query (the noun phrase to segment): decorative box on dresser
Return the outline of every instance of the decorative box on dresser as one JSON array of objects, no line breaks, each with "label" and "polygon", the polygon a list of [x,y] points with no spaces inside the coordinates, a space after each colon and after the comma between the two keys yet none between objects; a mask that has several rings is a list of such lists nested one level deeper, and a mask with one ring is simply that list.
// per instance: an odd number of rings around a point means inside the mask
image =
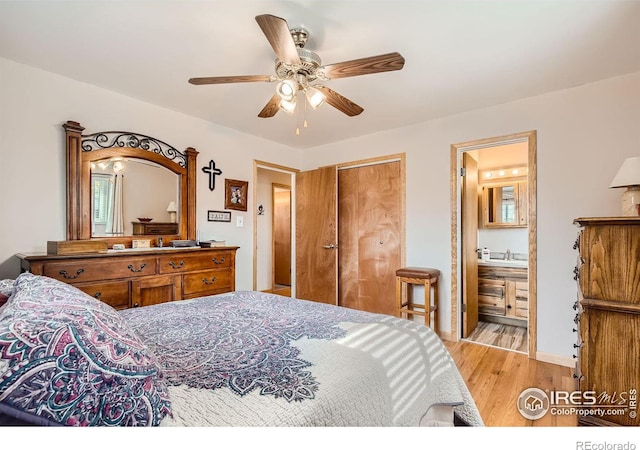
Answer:
[{"label": "decorative box on dresser", "polygon": [[575,246],[579,251],[580,258],[575,273],[579,288],[576,321],[579,325],[576,377],[580,392],[595,391],[599,405],[612,405],[612,409],[625,409],[624,415],[607,415],[600,417],[579,415],[578,425],[639,425],[637,401],[640,387],[640,217],[603,217],[598,218],[578,218],[573,222],[582,227]]},{"label": "decorative box on dresser", "polygon": [[22,270],[38,275],[43,275],[63,281],[72,285],[117,309],[142,306],[227,292],[235,290],[235,255],[238,247],[222,247],[208,248],[191,247],[144,250],[135,251],[131,249],[106,253],[91,253],[70,255],[18,254]]}]

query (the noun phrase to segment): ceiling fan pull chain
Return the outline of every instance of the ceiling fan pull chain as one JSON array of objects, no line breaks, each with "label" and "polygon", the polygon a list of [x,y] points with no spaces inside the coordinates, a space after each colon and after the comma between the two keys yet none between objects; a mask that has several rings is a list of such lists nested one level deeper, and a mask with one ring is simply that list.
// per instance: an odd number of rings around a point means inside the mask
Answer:
[{"label": "ceiling fan pull chain", "polygon": [[[296,108],[296,135],[299,136],[300,134],[299,124],[300,122],[299,117],[300,119],[300,108]],[[297,92],[296,94],[299,98],[299,94]]]}]

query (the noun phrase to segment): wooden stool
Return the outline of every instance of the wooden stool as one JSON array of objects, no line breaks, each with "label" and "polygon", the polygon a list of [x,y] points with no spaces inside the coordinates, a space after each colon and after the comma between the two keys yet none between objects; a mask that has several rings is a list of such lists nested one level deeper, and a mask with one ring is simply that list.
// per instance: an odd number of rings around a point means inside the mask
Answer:
[{"label": "wooden stool", "polygon": [[[433,328],[437,333],[438,329],[438,280],[440,275],[440,271],[432,268],[410,267],[407,267],[396,270],[396,309],[397,317],[403,317],[404,313],[408,318],[412,315],[419,315],[424,316],[426,326],[430,327],[430,319],[431,313],[434,313]],[[416,304],[412,303],[411,294],[408,288],[409,284],[423,285],[425,290],[424,296],[425,300],[424,305]],[[433,305],[431,301],[431,287],[433,287]]]}]

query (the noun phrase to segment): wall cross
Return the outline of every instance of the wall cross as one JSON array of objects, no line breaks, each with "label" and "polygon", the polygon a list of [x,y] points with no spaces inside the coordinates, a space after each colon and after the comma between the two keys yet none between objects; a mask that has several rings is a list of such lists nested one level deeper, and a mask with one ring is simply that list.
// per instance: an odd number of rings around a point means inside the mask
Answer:
[{"label": "wall cross", "polygon": [[202,168],[202,172],[208,173],[209,177],[209,188],[212,192],[215,188],[215,176],[217,175],[221,175],[222,173],[221,169],[217,168],[214,161],[210,159],[209,165]]}]

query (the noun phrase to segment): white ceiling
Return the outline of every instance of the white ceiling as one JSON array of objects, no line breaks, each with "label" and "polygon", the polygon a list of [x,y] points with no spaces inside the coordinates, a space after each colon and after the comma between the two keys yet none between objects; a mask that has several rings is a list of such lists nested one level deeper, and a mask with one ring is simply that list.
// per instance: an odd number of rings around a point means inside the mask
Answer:
[{"label": "white ceiling", "polygon": [[[238,0],[182,1],[22,1],[0,1],[0,57],[17,61],[293,147],[306,148],[567,88],[640,70],[640,1],[460,1],[292,0],[242,1]],[[403,70],[328,81],[326,85],[364,108],[363,114],[352,118],[327,105],[307,113],[308,127],[295,136],[296,117],[281,112],[266,120],[256,116],[274,93],[275,84],[265,82],[196,86],[187,83],[190,77],[241,75],[274,75],[274,52],[254,19],[256,15],[267,13],[285,18],[291,28],[303,26],[311,33],[306,48],[319,53],[323,65],[396,51],[406,59]]]}]

